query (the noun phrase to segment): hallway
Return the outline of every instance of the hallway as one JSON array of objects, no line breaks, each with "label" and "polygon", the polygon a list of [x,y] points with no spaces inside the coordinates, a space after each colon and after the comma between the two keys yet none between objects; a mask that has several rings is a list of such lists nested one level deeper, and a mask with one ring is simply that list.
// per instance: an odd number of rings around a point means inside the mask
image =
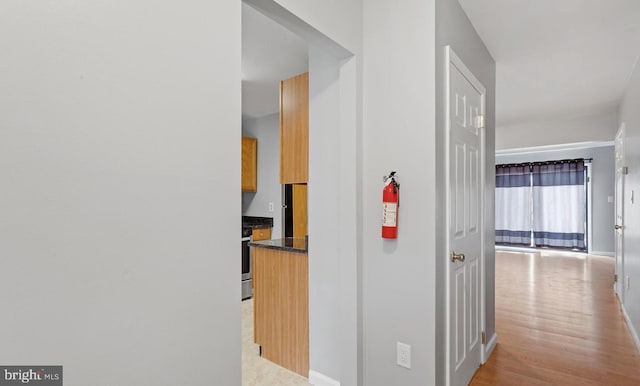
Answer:
[{"label": "hallway", "polygon": [[610,257],[590,256],[548,252],[525,253],[496,251],[496,327],[498,343],[489,361],[477,371],[470,385],[640,385],[640,356],[629,333],[613,290],[614,259]]}]

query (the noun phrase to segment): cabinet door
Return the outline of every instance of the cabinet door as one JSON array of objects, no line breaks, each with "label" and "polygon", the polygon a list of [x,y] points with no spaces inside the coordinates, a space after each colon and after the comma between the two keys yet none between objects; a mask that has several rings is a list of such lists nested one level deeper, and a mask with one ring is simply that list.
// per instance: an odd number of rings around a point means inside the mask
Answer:
[{"label": "cabinet door", "polygon": [[289,79],[281,81],[280,88],[280,178],[281,184],[298,183],[308,183],[308,135],[309,117],[308,72]]},{"label": "cabinet door", "polygon": [[304,238],[307,234],[307,184],[294,184],[293,187],[293,238]]},{"label": "cabinet door", "polygon": [[271,228],[258,228],[252,230],[253,241],[256,241],[267,240],[271,239]]},{"label": "cabinet door", "polygon": [[257,139],[249,137],[242,137],[242,181],[241,185],[242,191],[257,191]]}]

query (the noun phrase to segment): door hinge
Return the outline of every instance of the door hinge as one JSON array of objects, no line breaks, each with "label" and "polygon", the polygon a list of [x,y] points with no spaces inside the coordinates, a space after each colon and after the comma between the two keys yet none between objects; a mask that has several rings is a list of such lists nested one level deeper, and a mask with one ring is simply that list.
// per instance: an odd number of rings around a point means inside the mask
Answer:
[{"label": "door hinge", "polygon": [[623,166],[622,169],[622,174],[624,175],[628,175],[629,173],[629,171],[628,166]]},{"label": "door hinge", "polygon": [[614,274],[614,282],[618,282],[618,275],[616,274]]},{"label": "door hinge", "polygon": [[483,345],[486,344],[486,335],[484,331],[482,331],[481,336],[481,342]]},{"label": "door hinge", "polygon": [[478,115],[476,118],[476,128],[480,129],[485,128],[485,115]]}]

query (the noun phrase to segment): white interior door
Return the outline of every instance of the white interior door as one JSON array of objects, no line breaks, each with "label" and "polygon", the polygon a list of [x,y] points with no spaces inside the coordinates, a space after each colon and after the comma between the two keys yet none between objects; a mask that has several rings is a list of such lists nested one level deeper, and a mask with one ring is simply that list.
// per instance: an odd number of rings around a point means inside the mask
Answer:
[{"label": "white interior door", "polygon": [[483,226],[484,150],[484,88],[457,57],[450,51],[448,64],[449,68],[449,181],[448,199],[449,247],[448,266],[449,325],[448,360],[449,384],[455,386],[468,384],[481,362],[481,355],[483,344],[481,340],[481,291]]},{"label": "white interior door", "polygon": [[618,131],[615,141],[615,231],[615,253],[616,261],[615,270],[617,277],[617,281],[615,284],[615,289],[618,295],[620,302],[624,303],[625,290],[624,261],[624,222],[623,213],[624,205],[625,155],[624,143],[625,133],[624,123]]}]

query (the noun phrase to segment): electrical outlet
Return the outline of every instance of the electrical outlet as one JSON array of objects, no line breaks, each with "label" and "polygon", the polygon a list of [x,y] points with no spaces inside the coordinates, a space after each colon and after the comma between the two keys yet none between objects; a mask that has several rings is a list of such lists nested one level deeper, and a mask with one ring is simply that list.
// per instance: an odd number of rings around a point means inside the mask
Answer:
[{"label": "electrical outlet", "polygon": [[274,204],[273,202],[269,202],[268,205],[268,210],[269,212],[273,212],[274,210]]},{"label": "electrical outlet", "polygon": [[397,341],[397,365],[410,369],[411,367],[411,346]]}]

